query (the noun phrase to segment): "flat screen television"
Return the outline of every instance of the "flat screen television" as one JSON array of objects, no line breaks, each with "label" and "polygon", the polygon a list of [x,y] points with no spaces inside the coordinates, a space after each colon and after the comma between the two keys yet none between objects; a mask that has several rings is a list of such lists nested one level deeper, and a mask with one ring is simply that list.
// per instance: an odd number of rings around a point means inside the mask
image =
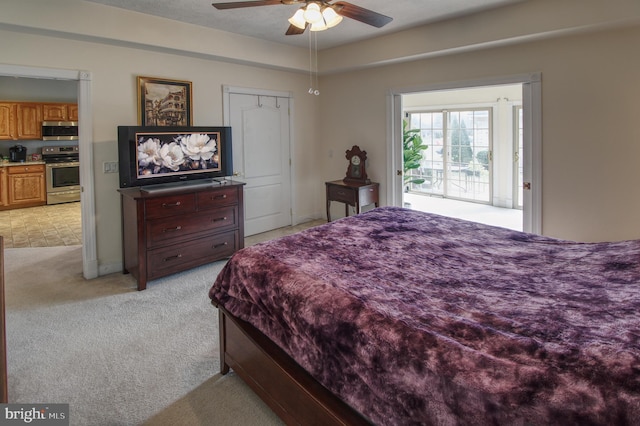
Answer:
[{"label": "flat screen television", "polygon": [[233,174],[233,165],[231,131],[231,127],[195,126],[118,126],[118,144],[120,188],[135,187],[229,177]]}]

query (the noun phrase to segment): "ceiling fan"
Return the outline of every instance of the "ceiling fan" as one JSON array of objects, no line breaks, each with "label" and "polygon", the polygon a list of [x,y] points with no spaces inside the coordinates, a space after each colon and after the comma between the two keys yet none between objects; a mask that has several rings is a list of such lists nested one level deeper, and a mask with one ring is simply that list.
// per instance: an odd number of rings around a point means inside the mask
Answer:
[{"label": "ceiling fan", "polygon": [[333,0],[255,0],[251,1],[228,2],[222,3],[213,3],[212,6],[220,10],[260,6],[277,5],[281,4],[290,5],[298,4],[305,5],[301,8],[289,19],[290,25],[285,35],[293,35],[305,33],[306,28],[310,27],[310,31],[321,31],[332,27],[336,25],[345,17],[356,20],[375,27],[379,28],[391,22],[393,18],[353,4],[343,1],[339,1],[332,3]]}]

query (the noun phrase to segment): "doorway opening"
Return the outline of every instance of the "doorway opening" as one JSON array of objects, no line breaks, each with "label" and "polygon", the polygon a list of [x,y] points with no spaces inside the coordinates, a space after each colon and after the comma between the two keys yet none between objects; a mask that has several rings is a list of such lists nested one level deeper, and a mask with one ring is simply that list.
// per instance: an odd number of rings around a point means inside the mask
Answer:
[{"label": "doorway opening", "polygon": [[[541,212],[541,74],[533,73],[471,81],[446,83],[391,92],[389,99],[389,149],[387,177],[387,201],[389,205],[420,204],[432,207],[434,213],[442,214],[447,209],[452,210],[449,215],[482,222],[478,209],[500,212],[510,211],[518,223],[507,227],[537,234],[542,233]],[[421,151],[414,165],[406,169],[404,138],[407,130],[417,132],[426,148]],[[504,219],[497,219],[496,223],[506,227]]]},{"label": "doorway opening", "polygon": [[77,100],[79,115],[79,143],[80,177],[82,192],[80,204],[81,216],[82,256],[82,271],[84,278],[89,279],[95,278],[99,275],[97,257],[95,215],[93,165],[93,138],[91,103],[91,74],[87,71],[32,67],[4,64],[0,64],[0,76],[36,79],[48,79],[66,81],[70,81],[77,85]]},{"label": "doorway opening", "polygon": [[[64,150],[61,156],[56,147],[69,147],[78,145],[78,141],[66,140],[46,140],[35,136],[30,139],[8,141],[0,152],[4,157],[8,157],[9,144],[19,145],[23,150],[27,167],[31,165],[42,167],[41,176],[35,175],[25,178],[25,183],[19,184],[21,176],[15,184],[20,188],[25,188],[25,192],[12,197],[5,193],[5,197],[22,200],[8,209],[0,211],[1,225],[5,239],[5,248],[48,247],[82,245],[81,212],[79,202],[69,202],[80,199],[77,187],[70,187],[71,181],[77,185],[79,180],[78,151]],[[6,102],[6,107],[11,109],[11,102],[31,102],[41,105],[42,121],[49,120],[44,114],[45,108],[55,111],[60,117],[59,121],[78,121],[74,114],[72,120],[69,114],[73,113],[69,106],[77,103],[77,81],[67,80],[9,76],[0,76],[0,99]],[[33,207],[31,201],[35,199],[46,204]],[[7,190],[13,189],[9,181]],[[7,165],[21,164],[9,162]]]},{"label": "doorway opening", "polygon": [[[516,84],[407,94],[402,97],[403,112],[404,150],[403,206],[413,209],[467,219],[522,231],[522,184],[523,180],[522,155],[522,84]],[[416,139],[422,143],[416,147]]]}]

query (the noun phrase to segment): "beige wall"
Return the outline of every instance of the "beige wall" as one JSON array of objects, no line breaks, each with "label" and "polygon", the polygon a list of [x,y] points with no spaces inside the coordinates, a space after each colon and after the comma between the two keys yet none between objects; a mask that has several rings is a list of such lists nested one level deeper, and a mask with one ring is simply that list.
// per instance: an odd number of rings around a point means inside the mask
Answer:
[{"label": "beige wall", "polygon": [[[321,121],[320,138],[323,144],[323,178],[328,179],[343,175],[345,166],[344,150],[355,143],[368,152],[370,160],[369,175],[378,182],[386,182],[387,119],[387,96],[390,91],[449,82],[474,80],[537,72],[542,73],[543,173],[542,225],[544,235],[584,241],[614,240],[640,238],[640,195],[636,184],[640,179],[640,128],[637,124],[640,113],[640,85],[638,79],[640,56],[634,53],[640,41],[640,28],[634,27],[600,32],[452,55],[365,70],[329,75],[322,79]],[[382,199],[386,198],[386,188],[382,187]],[[335,158],[328,158],[332,150]]]},{"label": "beige wall", "polygon": [[[296,119],[293,128],[294,156],[294,210],[298,218],[316,218],[321,210],[321,195],[316,187],[317,164],[314,160],[316,141],[314,137],[318,104],[317,98],[307,95],[308,74],[213,60],[210,56],[203,58],[159,52],[149,48],[120,47],[116,45],[66,39],[0,29],[0,62],[17,65],[89,71],[92,75],[92,94],[95,210],[98,266],[101,275],[121,270],[120,202],[118,192],[118,174],[104,174],[102,164],[106,161],[117,161],[116,129],[118,125],[137,125],[136,76],[141,75],[192,81],[193,85],[193,125],[223,125],[222,85],[226,85],[292,92]],[[94,23],[100,22],[99,17],[95,16]],[[34,3],[28,0],[25,4]]]}]

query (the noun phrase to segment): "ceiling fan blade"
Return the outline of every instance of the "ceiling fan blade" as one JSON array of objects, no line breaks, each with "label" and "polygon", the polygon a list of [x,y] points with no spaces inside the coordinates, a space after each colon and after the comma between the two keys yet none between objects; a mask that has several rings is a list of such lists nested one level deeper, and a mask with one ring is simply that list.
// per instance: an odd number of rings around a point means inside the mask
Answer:
[{"label": "ceiling fan blade", "polygon": [[220,10],[239,8],[259,6],[274,5],[279,4],[283,4],[283,1],[279,0],[255,0],[253,1],[230,2],[222,3],[213,3],[212,6]]},{"label": "ceiling fan blade", "polygon": [[291,24],[285,34],[288,35],[296,35],[303,34],[308,26],[310,25],[307,23],[304,29],[300,29],[299,27],[292,25]]},{"label": "ceiling fan blade", "polygon": [[387,16],[355,5],[344,1],[339,1],[331,5],[336,7],[336,11],[340,16],[346,17],[380,28],[392,21],[394,19]]}]

